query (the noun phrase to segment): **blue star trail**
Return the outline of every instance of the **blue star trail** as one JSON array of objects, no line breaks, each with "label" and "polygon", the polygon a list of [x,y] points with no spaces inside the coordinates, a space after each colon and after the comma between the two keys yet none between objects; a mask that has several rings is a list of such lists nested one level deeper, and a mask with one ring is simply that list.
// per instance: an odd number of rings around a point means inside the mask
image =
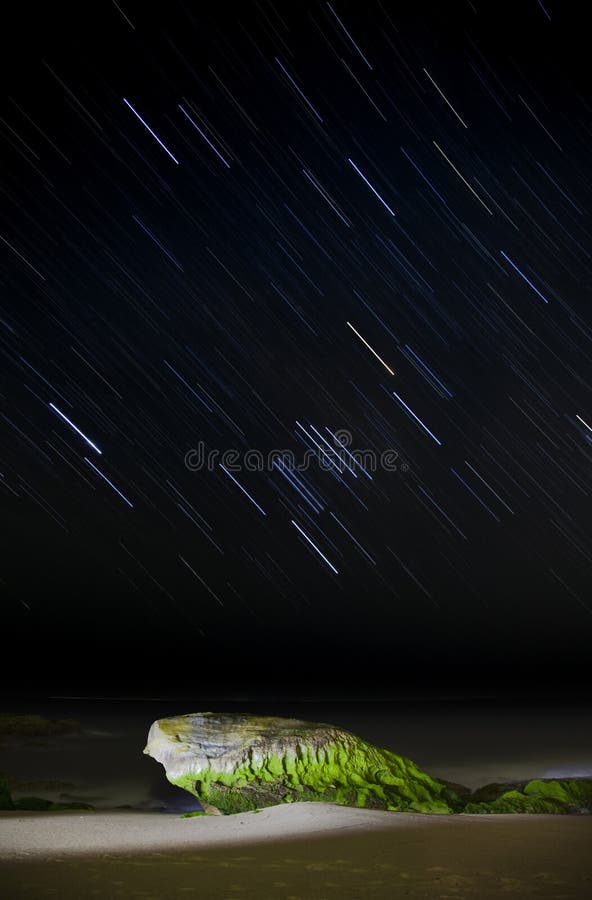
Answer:
[{"label": "blue star trail", "polygon": [[157,8],[131,0],[78,12],[80,35],[70,40],[66,8],[41,10],[11,33],[17,51],[0,124],[4,158],[1,236],[0,350],[2,365],[0,467],[6,543],[1,572],[7,633],[50,640],[120,630],[152,653],[155,641],[174,647],[175,621],[182,622],[184,648],[227,658],[226,646],[272,646],[280,634],[287,651],[408,659],[416,637],[428,661],[443,641],[456,661],[509,638],[518,659],[527,641],[553,647],[557,633],[576,658],[591,636],[592,544],[592,186],[584,14],[573,2],[525,3],[509,17],[493,3],[462,0],[413,8],[379,2],[210,5],[174,2]]}]

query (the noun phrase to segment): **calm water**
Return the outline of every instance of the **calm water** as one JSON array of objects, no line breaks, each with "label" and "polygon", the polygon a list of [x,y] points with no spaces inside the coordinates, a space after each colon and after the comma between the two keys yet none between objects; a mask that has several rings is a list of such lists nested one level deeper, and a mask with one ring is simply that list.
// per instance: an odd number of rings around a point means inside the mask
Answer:
[{"label": "calm water", "polygon": [[335,724],[355,733],[369,741],[410,758],[433,775],[473,787],[496,781],[520,780],[538,777],[592,776],[592,720],[590,704],[529,703],[482,701],[287,701],[182,699],[178,700],[99,700],[59,699],[2,701],[1,712],[36,713],[53,718],[76,718],[84,728],[81,734],[18,741],[0,740],[0,770],[24,781],[53,780],[63,782],[52,791],[25,790],[21,792],[58,799],[83,799],[100,808],[127,804],[140,808],[164,808],[172,812],[197,808],[190,796],[167,783],[162,766],[142,753],[150,724],[157,718],[198,711],[243,712],[294,717]]}]

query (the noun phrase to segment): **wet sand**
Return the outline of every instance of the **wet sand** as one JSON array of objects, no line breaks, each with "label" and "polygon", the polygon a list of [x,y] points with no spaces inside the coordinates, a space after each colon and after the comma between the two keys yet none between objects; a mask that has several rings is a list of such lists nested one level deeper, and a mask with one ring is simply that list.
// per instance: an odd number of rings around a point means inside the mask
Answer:
[{"label": "wet sand", "polygon": [[49,897],[77,900],[82,897],[154,900],[195,897],[201,900],[356,900],[360,898],[482,898],[505,897],[588,898],[592,896],[592,817],[562,816],[434,816],[379,812],[303,802],[235,816],[183,819],[169,814],[126,812],[1,813],[0,818],[0,895],[3,900]]}]

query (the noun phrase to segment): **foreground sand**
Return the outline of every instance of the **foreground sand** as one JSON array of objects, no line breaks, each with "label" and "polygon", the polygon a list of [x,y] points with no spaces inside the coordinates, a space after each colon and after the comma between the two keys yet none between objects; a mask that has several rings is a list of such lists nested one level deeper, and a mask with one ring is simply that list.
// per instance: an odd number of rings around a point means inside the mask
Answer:
[{"label": "foreground sand", "polygon": [[379,812],[303,802],[235,816],[182,819],[171,814],[120,812],[0,813],[0,896],[4,899],[53,897],[66,900],[85,898],[199,898],[205,900],[351,900],[355,898],[478,898],[507,897],[592,898],[592,817],[550,816],[430,816]]}]

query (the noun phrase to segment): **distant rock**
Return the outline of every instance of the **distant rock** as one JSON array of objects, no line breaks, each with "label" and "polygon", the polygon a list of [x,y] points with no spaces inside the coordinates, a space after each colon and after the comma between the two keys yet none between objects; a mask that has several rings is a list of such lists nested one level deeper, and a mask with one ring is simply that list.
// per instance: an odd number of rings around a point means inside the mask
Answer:
[{"label": "distant rock", "polygon": [[588,815],[592,814],[592,779],[577,779],[561,780],[539,779],[526,782],[487,785],[475,791],[467,800],[463,813],[479,813],[573,814]]},{"label": "distant rock", "polygon": [[4,774],[0,773],[0,810],[5,811],[23,810],[32,811],[86,810],[91,810],[95,807],[87,803],[77,801],[64,803],[60,802],[54,802],[45,798],[29,796],[13,799],[10,792],[9,786],[9,782],[15,780],[7,778]]},{"label": "distant rock", "polygon": [[235,813],[293,801],[321,801],[368,808],[428,813],[449,813],[461,810],[463,803],[452,788],[423,772],[410,760],[374,746],[348,732],[331,725],[290,719],[239,714],[228,715],[206,712],[158,720],[151,726],[144,752],[162,764],[170,782],[190,792],[207,812]]},{"label": "distant rock", "polygon": [[2,714],[0,716],[0,736],[10,736],[29,737],[50,736],[78,732],[82,729],[78,722],[71,720],[54,720],[38,715]]}]

